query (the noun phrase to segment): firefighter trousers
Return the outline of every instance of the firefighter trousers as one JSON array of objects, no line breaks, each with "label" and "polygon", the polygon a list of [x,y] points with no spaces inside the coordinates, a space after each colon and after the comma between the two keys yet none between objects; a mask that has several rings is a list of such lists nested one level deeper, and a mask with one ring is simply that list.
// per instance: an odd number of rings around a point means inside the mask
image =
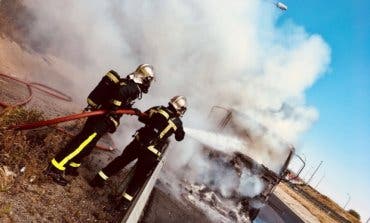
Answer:
[{"label": "firefighter trousers", "polygon": [[128,196],[132,198],[143,185],[151,172],[156,166],[158,162],[157,155],[148,150],[146,146],[141,145],[135,138],[124,150],[121,155],[117,157],[104,168],[103,167],[102,172],[108,177],[116,174],[131,162],[136,159],[138,159],[136,169],[134,174],[132,178],[128,184],[125,192]]},{"label": "firefighter trousers", "polygon": [[88,118],[83,128],[80,133],[73,138],[55,157],[51,162],[54,167],[61,171],[65,171],[66,167],[70,168],[78,168],[80,165],[83,158],[89,155],[101,137],[109,131],[111,127],[111,125],[105,116],[99,116],[97,117],[92,117]]}]

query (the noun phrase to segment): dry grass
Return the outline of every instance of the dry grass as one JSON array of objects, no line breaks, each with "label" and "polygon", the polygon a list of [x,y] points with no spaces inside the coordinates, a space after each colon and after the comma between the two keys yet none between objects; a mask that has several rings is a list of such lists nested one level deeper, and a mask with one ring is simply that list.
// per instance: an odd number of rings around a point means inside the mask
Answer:
[{"label": "dry grass", "polygon": [[341,207],[335,202],[328,197],[322,194],[315,190],[311,187],[307,185],[304,186],[304,191],[308,193],[321,203],[325,204],[328,207],[338,213],[345,218],[352,222],[359,222],[359,220],[357,219]]},{"label": "dry grass", "polygon": [[10,125],[37,121],[43,119],[43,115],[41,112],[34,110],[26,110],[22,108],[12,108],[6,110],[0,117],[0,166],[6,167],[18,174],[23,170],[22,173],[25,177],[34,182],[34,177],[40,174],[45,167],[45,160],[48,160],[56,151],[57,147],[49,144],[58,143],[62,141],[62,137],[54,130],[49,129],[49,128],[25,131],[6,130],[6,127]]},{"label": "dry grass", "polygon": [[[283,190],[293,198],[297,200],[299,202],[316,217],[318,218],[320,222],[324,223],[328,223],[337,222],[327,214],[325,211],[321,209],[296,191],[284,183],[279,184]],[[321,194],[315,190],[310,187],[306,186],[303,186],[305,191],[322,203],[327,206],[334,210],[348,220],[354,223],[359,223],[360,221],[352,216],[346,211],[344,210],[340,207],[333,201],[324,195]]]},{"label": "dry grass", "polygon": [[0,185],[0,192],[5,192],[9,190],[13,184],[16,176],[13,172],[9,170],[7,166],[3,166],[1,167],[0,168],[0,180],[1,178]]},{"label": "dry grass", "polygon": [[312,213],[311,214],[315,216],[320,222],[325,223],[331,223],[336,221],[333,219],[326,213],[308,200],[304,197],[297,193],[297,192],[290,188],[285,184],[281,183],[280,186],[286,193],[296,200],[301,204],[308,210]]},{"label": "dry grass", "polygon": [[1,218],[7,215],[11,212],[12,208],[11,204],[7,203],[0,203],[0,218]]}]

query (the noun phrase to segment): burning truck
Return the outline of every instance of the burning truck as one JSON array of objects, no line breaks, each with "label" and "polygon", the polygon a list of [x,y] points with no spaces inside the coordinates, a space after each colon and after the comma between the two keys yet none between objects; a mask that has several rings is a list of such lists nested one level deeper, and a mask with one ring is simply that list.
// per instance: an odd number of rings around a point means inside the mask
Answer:
[{"label": "burning truck", "polygon": [[[260,208],[264,206],[268,201],[276,186],[284,179],[288,172],[287,168],[294,154],[294,147],[280,139],[263,126],[257,123],[244,114],[232,109],[214,106],[210,114],[210,119],[214,125],[215,130],[213,133],[198,131],[191,133],[192,137],[198,140],[203,145],[200,152],[203,162],[208,164],[202,167],[199,175],[191,180],[183,180],[182,184],[185,190],[182,197],[196,207],[204,210],[219,221],[226,222],[244,222],[253,221],[257,216]],[[227,149],[218,147],[222,144],[213,143],[218,140],[224,140],[224,147],[226,143]],[[184,170],[186,172],[192,172],[191,170],[187,171],[187,168],[191,169],[193,165],[190,162]]]}]

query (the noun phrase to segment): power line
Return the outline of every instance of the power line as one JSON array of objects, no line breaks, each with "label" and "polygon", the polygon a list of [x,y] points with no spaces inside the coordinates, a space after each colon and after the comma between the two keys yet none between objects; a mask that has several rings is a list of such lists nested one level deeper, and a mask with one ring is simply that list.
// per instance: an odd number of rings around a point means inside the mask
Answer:
[{"label": "power line", "polygon": [[312,179],[322,164],[323,162],[322,160],[311,176],[307,182],[308,185]]},{"label": "power line", "polygon": [[324,178],[325,176],[325,172],[318,182],[314,188],[316,189],[321,182]]}]

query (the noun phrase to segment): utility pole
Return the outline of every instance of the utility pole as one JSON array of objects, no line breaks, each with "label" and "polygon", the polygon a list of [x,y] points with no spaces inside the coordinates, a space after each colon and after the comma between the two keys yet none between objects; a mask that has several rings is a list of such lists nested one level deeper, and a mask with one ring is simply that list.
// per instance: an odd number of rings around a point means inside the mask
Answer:
[{"label": "utility pole", "polygon": [[350,201],[351,197],[349,194],[349,193],[345,193],[348,195],[348,199],[343,208],[344,210]]},{"label": "utility pole", "polygon": [[310,165],[306,172],[302,178],[303,179],[307,179],[307,177],[311,171],[311,169],[314,167]]},{"label": "utility pole", "polygon": [[318,182],[314,188],[316,189],[321,182],[324,178],[325,176],[325,172]]},{"label": "utility pole", "polygon": [[322,164],[323,162],[322,160],[311,176],[307,182],[308,185],[312,179]]}]

